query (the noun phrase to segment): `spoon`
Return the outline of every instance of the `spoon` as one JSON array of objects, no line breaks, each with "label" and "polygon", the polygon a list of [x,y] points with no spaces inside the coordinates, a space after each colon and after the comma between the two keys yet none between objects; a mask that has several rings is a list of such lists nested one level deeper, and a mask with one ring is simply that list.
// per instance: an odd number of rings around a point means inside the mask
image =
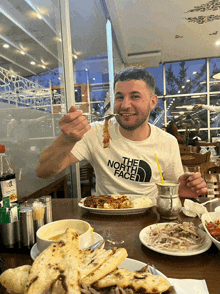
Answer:
[{"label": "spoon", "polygon": [[101,247],[105,242],[105,240],[103,239],[101,240],[100,240],[91,245],[92,246],[87,247],[87,249],[95,250],[96,249]]},{"label": "spoon", "polygon": [[216,199],[212,199],[207,201],[203,203],[200,204],[202,205],[206,205],[208,203],[214,202],[219,200],[219,198],[214,198]]}]

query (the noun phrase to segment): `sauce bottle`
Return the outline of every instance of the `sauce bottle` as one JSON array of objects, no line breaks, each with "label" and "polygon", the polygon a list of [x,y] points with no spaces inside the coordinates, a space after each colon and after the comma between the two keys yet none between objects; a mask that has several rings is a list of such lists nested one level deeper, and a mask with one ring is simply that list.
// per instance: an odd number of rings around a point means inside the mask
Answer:
[{"label": "sauce bottle", "polygon": [[0,199],[1,207],[3,207],[3,198],[9,197],[10,203],[11,205],[13,202],[17,202],[17,189],[15,173],[14,172],[10,165],[9,159],[5,153],[5,145],[0,145]]}]

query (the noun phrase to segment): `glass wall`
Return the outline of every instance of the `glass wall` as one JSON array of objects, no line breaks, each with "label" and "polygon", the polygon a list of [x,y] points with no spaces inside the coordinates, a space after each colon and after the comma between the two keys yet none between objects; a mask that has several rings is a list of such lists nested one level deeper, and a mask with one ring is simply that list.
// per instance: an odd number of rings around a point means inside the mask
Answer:
[{"label": "glass wall", "polygon": [[0,37],[1,55],[2,60],[0,70],[0,114],[1,144],[6,145],[6,152],[16,173],[19,199],[28,196],[45,187],[49,186],[69,174],[68,169],[59,175],[51,179],[40,179],[36,177],[35,170],[38,161],[39,155],[44,148],[51,144],[60,131],[58,122],[62,111],[66,112],[66,101],[65,96],[60,94],[64,88],[64,80],[63,75],[61,41],[60,16],[59,5],[58,1],[51,2],[49,6],[42,6],[29,1],[24,1],[21,7],[10,1],[1,1],[1,19],[3,24]]},{"label": "glass wall", "polygon": [[220,72],[220,58],[216,58],[214,59],[207,59],[166,63],[156,68],[147,68],[147,70],[153,74],[156,80],[157,87],[156,92],[159,98],[158,107],[151,113],[150,122],[160,127],[166,126],[171,120],[174,120],[181,134],[185,137],[190,132],[191,136],[197,136],[203,140],[211,142],[213,137],[220,136],[219,113],[206,110],[202,108],[192,108],[196,105],[219,105],[220,85],[220,80],[213,77],[216,74]]}]

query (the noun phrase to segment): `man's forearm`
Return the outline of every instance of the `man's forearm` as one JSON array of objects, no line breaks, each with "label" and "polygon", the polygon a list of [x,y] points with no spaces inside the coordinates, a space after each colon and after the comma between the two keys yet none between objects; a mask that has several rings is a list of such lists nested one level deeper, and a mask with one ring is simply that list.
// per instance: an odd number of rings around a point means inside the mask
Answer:
[{"label": "man's forearm", "polygon": [[36,168],[36,175],[40,178],[50,178],[60,173],[61,172],[70,165],[77,162],[78,160],[73,161],[74,157],[70,154],[72,149],[76,143],[67,140],[63,134],[61,133],[59,136],[52,144],[42,151],[39,158],[39,162]]}]

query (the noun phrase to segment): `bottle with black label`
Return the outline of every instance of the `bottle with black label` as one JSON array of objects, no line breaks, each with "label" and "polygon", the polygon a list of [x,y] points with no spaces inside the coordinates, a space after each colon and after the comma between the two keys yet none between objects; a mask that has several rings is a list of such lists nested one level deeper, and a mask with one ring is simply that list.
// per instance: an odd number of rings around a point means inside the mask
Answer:
[{"label": "bottle with black label", "polygon": [[11,205],[13,202],[17,202],[17,188],[15,174],[11,166],[8,158],[6,154],[5,153],[5,145],[0,145],[0,198],[1,208],[3,205],[3,198],[9,197],[10,203]]}]

